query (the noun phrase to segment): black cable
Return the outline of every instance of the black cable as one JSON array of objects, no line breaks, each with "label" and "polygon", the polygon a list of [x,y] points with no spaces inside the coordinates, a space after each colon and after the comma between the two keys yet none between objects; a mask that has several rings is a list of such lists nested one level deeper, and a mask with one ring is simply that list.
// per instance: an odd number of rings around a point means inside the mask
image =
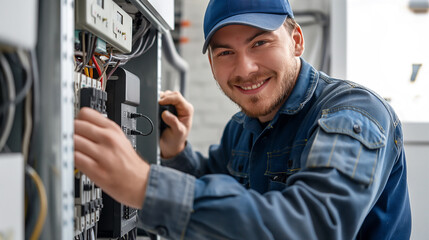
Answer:
[{"label": "black cable", "polygon": [[[2,101],[0,104],[7,103],[8,103],[8,97],[7,83],[5,79],[4,73],[1,67],[0,70],[0,86],[2,95]],[[5,128],[7,120],[6,117],[1,114],[0,114],[0,130],[2,133],[4,128]],[[6,148],[6,145],[5,146]]]},{"label": "black cable", "polygon": [[4,84],[8,87],[7,91],[9,105],[5,103],[8,109],[7,115],[4,116],[4,120],[5,124],[0,131],[0,151],[2,150],[4,145],[5,145],[7,140],[10,135],[11,130],[13,126],[13,122],[15,114],[15,104],[10,104],[14,102],[16,98],[15,95],[15,80],[9,62],[4,54],[0,53],[0,64],[6,84]]},{"label": "black cable", "polygon": [[31,144],[36,142],[36,138],[38,133],[38,131],[40,124],[40,91],[38,65],[37,56],[35,50],[31,50],[30,53],[31,70],[33,81],[33,99],[32,104],[33,102],[32,110],[33,124],[28,153],[28,158],[27,163],[31,166],[35,167],[35,148],[36,148],[35,144]]},{"label": "black cable", "polygon": [[[25,84],[23,88],[17,93],[15,98],[14,101],[8,101],[4,103],[0,106],[0,115],[2,115],[11,104],[16,105],[20,103],[25,97],[28,93],[32,85],[31,71],[30,70],[28,65],[22,62],[22,61],[21,57],[20,60],[24,69],[26,76]],[[25,56],[20,56],[23,57]]]},{"label": "black cable", "polygon": [[[86,45],[85,48],[87,49],[83,49],[83,44],[82,46],[82,50],[85,51],[86,55],[85,58],[85,62],[82,62],[78,72],[80,72],[87,66],[93,55],[95,53],[97,41],[98,37],[92,34],[93,33],[82,32],[82,39],[84,38],[86,43],[86,36],[88,33],[88,44],[84,44]],[[82,42],[83,40],[81,40],[81,41]]]},{"label": "black cable", "polygon": [[88,47],[86,63],[82,66],[85,67],[87,66],[90,60],[91,60],[96,48],[97,38],[97,36],[92,35],[94,34],[89,33],[90,43]]},{"label": "black cable", "polygon": [[112,75],[116,70],[119,66],[121,62],[122,61],[118,61],[114,67],[113,66],[112,70],[110,70],[106,77],[106,81],[109,80]]},{"label": "black cable", "polygon": [[91,60],[93,55],[94,55],[97,45],[97,43],[98,37],[94,35],[92,41],[92,45],[90,58]]},{"label": "black cable", "polygon": [[137,228],[136,228],[131,231],[132,235],[132,240],[137,240]]},{"label": "black cable", "polygon": [[7,97],[8,93],[7,88],[6,89],[7,84],[4,78],[4,73],[1,67],[0,70],[0,85],[2,93],[2,102],[0,103],[6,103],[8,102],[8,98]]},{"label": "black cable", "polygon": [[154,125],[151,119],[145,115],[144,115],[140,113],[129,113],[129,118],[135,118],[142,117],[146,119],[149,123],[151,128],[149,132],[147,133],[143,133],[137,130],[130,129],[130,134],[133,135],[137,135],[146,136],[150,135],[153,131],[154,129]]}]

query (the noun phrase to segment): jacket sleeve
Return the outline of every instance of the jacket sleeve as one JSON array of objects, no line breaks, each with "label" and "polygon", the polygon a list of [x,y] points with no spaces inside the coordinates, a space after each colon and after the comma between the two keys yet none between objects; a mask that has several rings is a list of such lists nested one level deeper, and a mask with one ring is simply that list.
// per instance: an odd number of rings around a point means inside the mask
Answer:
[{"label": "jacket sleeve", "polygon": [[230,121],[225,128],[223,137],[220,144],[210,145],[208,157],[203,156],[200,152],[194,151],[192,149],[192,145],[188,142],[187,142],[184,150],[174,158],[161,160],[161,165],[175,169],[185,173],[187,173],[196,177],[200,177],[207,174],[220,173],[228,173],[226,166],[226,164],[228,161],[228,154],[227,154],[229,147],[224,139],[228,139],[228,131],[232,122]]}]

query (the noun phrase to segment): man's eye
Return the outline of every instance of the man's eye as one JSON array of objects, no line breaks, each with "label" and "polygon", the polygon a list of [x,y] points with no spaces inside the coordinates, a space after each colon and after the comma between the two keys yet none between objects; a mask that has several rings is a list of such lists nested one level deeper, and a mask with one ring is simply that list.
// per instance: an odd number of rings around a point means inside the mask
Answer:
[{"label": "man's eye", "polygon": [[265,44],[267,42],[262,40],[261,41],[257,41],[254,45],[254,47],[257,47]]},{"label": "man's eye", "polygon": [[224,51],[222,52],[221,52],[217,55],[220,56],[225,56],[231,54],[231,51]]}]

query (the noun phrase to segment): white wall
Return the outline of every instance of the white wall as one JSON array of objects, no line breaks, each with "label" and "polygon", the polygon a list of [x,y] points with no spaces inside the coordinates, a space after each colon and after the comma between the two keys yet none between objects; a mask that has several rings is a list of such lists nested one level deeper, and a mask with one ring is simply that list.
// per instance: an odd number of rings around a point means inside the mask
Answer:
[{"label": "white wall", "polygon": [[[346,23],[347,55],[346,76],[349,80],[356,81],[376,91],[383,97],[389,100],[402,121],[422,122],[429,122],[429,111],[423,111],[429,104],[429,13],[414,13],[408,6],[410,0],[348,0],[346,10],[347,16]],[[410,81],[413,64],[423,64],[415,82]]]}]

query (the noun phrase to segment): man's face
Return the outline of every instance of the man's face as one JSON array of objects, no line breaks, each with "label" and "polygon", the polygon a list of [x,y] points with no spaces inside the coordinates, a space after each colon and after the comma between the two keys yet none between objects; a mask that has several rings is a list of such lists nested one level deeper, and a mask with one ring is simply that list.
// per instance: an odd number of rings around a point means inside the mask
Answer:
[{"label": "man's face", "polygon": [[244,113],[249,116],[258,118],[262,122],[270,121],[285,101],[292,90],[296,81],[300,68],[300,62],[299,57],[303,51],[303,40],[302,33],[300,28],[294,29],[291,34],[283,25],[277,30],[269,32],[252,27],[243,25],[229,25],[218,30],[211,39],[209,50],[209,57],[214,77],[225,94],[234,102],[239,105]]}]

